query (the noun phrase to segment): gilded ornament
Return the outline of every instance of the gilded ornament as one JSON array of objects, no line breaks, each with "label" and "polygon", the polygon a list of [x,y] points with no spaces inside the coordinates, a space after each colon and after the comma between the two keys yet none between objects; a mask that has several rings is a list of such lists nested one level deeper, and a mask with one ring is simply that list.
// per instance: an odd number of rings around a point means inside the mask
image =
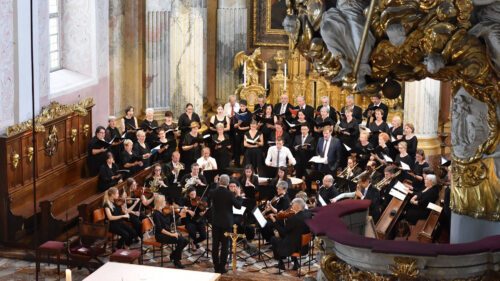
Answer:
[{"label": "gilded ornament", "polygon": [[78,132],[77,129],[71,129],[70,138],[72,143],[74,143],[76,141],[77,133]]},{"label": "gilded ornament", "polygon": [[88,137],[90,129],[90,126],[87,124],[86,123],[83,127],[84,136],[87,137]]},{"label": "gilded ornament", "polygon": [[19,164],[20,159],[20,155],[14,152],[12,155],[12,166],[14,169],[18,169],[17,168]]},{"label": "gilded ornament", "polygon": [[58,143],[57,128],[54,126],[53,126],[47,139],[45,142],[45,151],[48,156],[53,156],[57,150]]},{"label": "gilded ornament", "polygon": [[28,147],[27,150],[28,161],[31,163],[33,159],[34,152],[34,148],[32,147]]},{"label": "gilded ornament", "polygon": [[397,280],[404,281],[412,281],[417,280],[419,275],[419,271],[416,265],[417,260],[412,258],[406,257],[395,257],[394,260],[395,264],[390,266],[389,268],[393,275]]}]

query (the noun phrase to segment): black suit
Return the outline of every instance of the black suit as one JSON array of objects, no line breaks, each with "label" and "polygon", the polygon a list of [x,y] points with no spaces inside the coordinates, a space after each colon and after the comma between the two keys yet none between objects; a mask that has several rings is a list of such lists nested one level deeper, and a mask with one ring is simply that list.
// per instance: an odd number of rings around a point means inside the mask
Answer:
[{"label": "black suit", "polygon": [[232,227],[234,223],[233,211],[232,210],[233,206],[239,209],[242,205],[242,197],[237,197],[225,187],[219,186],[211,192],[210,196],[212,213],[211,214],[213,219],[212,224],[212,236],[213,242],[212,255],[214,267],[216,272],[220,272],[224,270],[227,262],[229,242],[229,238],[224,235],[225,232],[232,232]]},{"label": "black suit", "polygon": [[368,116],[368,111],[373,107],[382,109],[384,112],[383,117],[383,121],[385,122],[387,121],[388,111],[388,106],[383,103],[381,103],[377,106],[374,106],[373,102],[368,105],[368,108],[364,111],[363,115],[366,119],[367,117],[367,124],[371,123],[374,119],[375,121],[375,111],[373,110],[371,116]]},{"label": "black suit", "polygon": [[316,149],[317,155],[327,157],[328,164],[318,164],[318,170],[323,173],[334,174],[339,166],[341,158],[341,144],[339,139],[330,135],[331,140],[330,141],[328,150],[325,156],[323,152],[323,147],[325,142],[325,138],[320,138]]},{"label": "black suit", "polygon": [[[337,116],[336,109],[334,107],[330,106],[328,108],[329,116],[333,121],[333,125],[336,124],[338,119],[337,120]],[[323,106],[321,105],[319,106],[318,106],[316,110],[318,111],[316,112],[320,112],[320,111]]]},{"label": "black suit", "polygon": [[299,212],[295,215],[287,219],[284,229],[282,233],[280,233],[281,239],[274,237],[271,241],[272,246],[274,255],[274,258],[279,260],[286,257],[290,256],[293,252],[307,253],[308,247],[302,249],[301,244],[302,239],[302,235],[310,232],[309,228],[305,222],[306,219],[310,219],[312,215],[308,210],[304,210]]},{"label": "black suit", "polygon": [[369,208],[369,212],[373,219],[373,222],[376,224],[380,216],[380,195],[379,191],[375,188],[371,186],[367,189],[363,199],[371,200],[371,203]]},{"label": "black suit", "polygon": [[293,148],[292,150],[295,156],[297,162],[295,166],[296,173],[296,177],[301,178],[306,175],[306,167],[308,162],[313,155],[315,150],[314,138],[309,133],[305,139],[304,144],[309,144],[302,147],[302,135],[300,134],[295,137],[293,144]]},{"label": "black suit", "polygon": [[[291,114],[290,109],[294,107],[289,103],[287,103],[286,108],[286,110],[284,114],[285,115],[285,119],[290,120],[291,118]],[[281,103],[277,103],[274,107],[273,109],[273,113],[278,116],[279,115],[280,115],[281,108],[282,104]]]},{"label": "black suit", "polygon": [[331,199],[335,198],[338,194],[338,193],[337,189],[333,186],[332,186],[328,188],[324,186],[321,186],[318,191],[317,195],[317,201],[316,199],[317,205],[317,206],[321,206],[321,205],[319,198],[320,195],[323,200],[324,200],[326,204],[330,204],[331,203]]},{"label": "black suit", "polygon": [[[270,241],[273,235],[275,229],[279,232],[281,233],[284,229],[284,225],[283,220],[273,222],[269,219],[268,222],[265,226],[261,231],[262,236],[266,241]],[[285,193],[279,200],[274,207],[277,211],[278,214],[281,211],[287,210],[290,206],[290,200],[289,196]]]},{"label": "black suit", "polygon": [[[352,113],[353,119],[354,117],[359,125],[362,122],[363,114],[362,108],[358,106],[354,105],[352,109],[353,115]],[[345,114],[345,111],[347,106],[343,106],[340,112]]]}]

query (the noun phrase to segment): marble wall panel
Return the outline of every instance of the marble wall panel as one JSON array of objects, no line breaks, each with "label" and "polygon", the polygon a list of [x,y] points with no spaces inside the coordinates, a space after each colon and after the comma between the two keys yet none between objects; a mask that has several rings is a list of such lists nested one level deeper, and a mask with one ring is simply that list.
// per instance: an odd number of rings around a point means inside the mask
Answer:
[{"label": "marble wall panel", "polygon": [[14,8],[13,10],[14,0],[0,0],[0,82],[0,107],[2,108],[0,111],[0,135],[4,131],[7,126],[11,125],[14,121],[14,92],[15,74],[14,69],[15,65],[14,50]]}]

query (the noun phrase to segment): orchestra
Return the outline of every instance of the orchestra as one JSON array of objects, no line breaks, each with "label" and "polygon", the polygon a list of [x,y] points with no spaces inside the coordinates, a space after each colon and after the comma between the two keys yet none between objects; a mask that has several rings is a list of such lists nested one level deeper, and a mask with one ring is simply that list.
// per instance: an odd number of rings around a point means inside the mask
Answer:
[{"label": "orchestra", "polygon": [[[187,104],[184,113],[176,119],[168,110],[160,126],[154,118],[154,109],[146,109],[144,120],[140,122],[134,114],[134,107],[128,106],[118,126],[115,117],[110,116],[107,128],[99,126],[89,144],[88,172],[92,175],[99,174],[99,189],[105,192],[104,205],[111,232],[120,235],[118,247],[127,247],[141,235],[139,221],[150,217],[155,223],[156,240],[177,244],[171,256],[174,266],[182,268],[181,254],[189,239],[193,249],[199,249],[211,230],[213,243],[212,256],[215,272],[225,273],[228,253],[226,232],[230,232],[234,222],[238,227],[238,232],[247,234],[246,243],[251,243],[257,232],[272,246],[279,268],[283,267],[282,260],[296,250],[298,237],[309,229],[303,223],[304,218],[313,215],[305,209],[329,205],[347,198],[371,200],[369,211],[374,223],[385,218],[381,216],[393,197],[392,189],[402,185],[408,193],[409,202],[399,219],[414,224],[428,216],[427,203],[436,202],[441,186],[426,160],[424,151],[419,149],[414,124],[408,123],[402,124],[401,116],[395,115],[386,123],[390,111],[377,94],[372,97],[372,103],[364,111],[354,103],[354,96],[347,96],[345,105],[339,112],[329,104],[329,97],[323,97],[317,109],[307,104],[303,96],[296,97],[296,106],[289,102],[288,95],[284,93],[276,105],[267,104],[264,96],[257,97],[254,113],[249,110],[247,101],[231,95],[226,104],[217,106],[217,110],[203,123],[191,104]],[[150,166],[151,173],[139,187],[133,179],[134,174]],[[254,209],[259,209],[268,224],[257,231],[258,225],[253,213]],[[127,188],[121,195],[112,187],[122,181],[127,181]],[[184,224],[187,231],[186,238],[175,228]],[[246,207],[246,211],[234,215],[233,207]],[[292,189],[292,177],[303,183]]]}]

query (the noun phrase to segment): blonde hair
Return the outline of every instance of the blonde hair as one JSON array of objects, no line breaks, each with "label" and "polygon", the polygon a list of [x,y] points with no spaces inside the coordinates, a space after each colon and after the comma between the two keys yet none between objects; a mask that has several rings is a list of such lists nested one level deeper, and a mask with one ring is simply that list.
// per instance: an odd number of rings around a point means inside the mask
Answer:
[{"label": "blonde hair", "polygon": [[139,130],[136,132],[136,136],[138,137],[141,136],[145,136],[146,135],[144,131],[143,130]]},{"label": "blonde hair", "polygon": [[164,207],[165,205],[165,196],[163,195],[156,195],[154,199],[154,209],[159,210],[159,209]]},{"label": "blonde hair", "polygon": [[406,142],[405,141],[401,141],[398,145],[398,147],[404,147],[406,150],[408,146]]},{"label": "blonde hair", "polygon": [[124,142],[124,146],[130,145],[134,145],[133,144],[132,140],[128,139],[125,139]]},{"label": "blonde hair", "polygon": [[414,125],[411,123],[406,123],[405,126],[409,127],[412,131],[413,134],[415,130],[415,129]]},{"label": "blonde hair", "polygon": [[359,138],[361,139],[362,136],[367,138],[366,139],[370,138],[369,137],[369,133],[364,131],[362,132],[360,132],[360,134]]},{"label": "blonde hair", "polygon": [[108,205],[111,211],[114,211],[114,204],[111,200],[111,196],[114,194],[119,192],[117,188],[115,187],[110,187],[109,189],[104,192],[103,202],[103,206]]},{"label": "blonde hair", "polygon": [[399,115],[395,115],[393,118],[393,120],[399,125],[397,126],[401,126],[402,120],[400,116]]}]

